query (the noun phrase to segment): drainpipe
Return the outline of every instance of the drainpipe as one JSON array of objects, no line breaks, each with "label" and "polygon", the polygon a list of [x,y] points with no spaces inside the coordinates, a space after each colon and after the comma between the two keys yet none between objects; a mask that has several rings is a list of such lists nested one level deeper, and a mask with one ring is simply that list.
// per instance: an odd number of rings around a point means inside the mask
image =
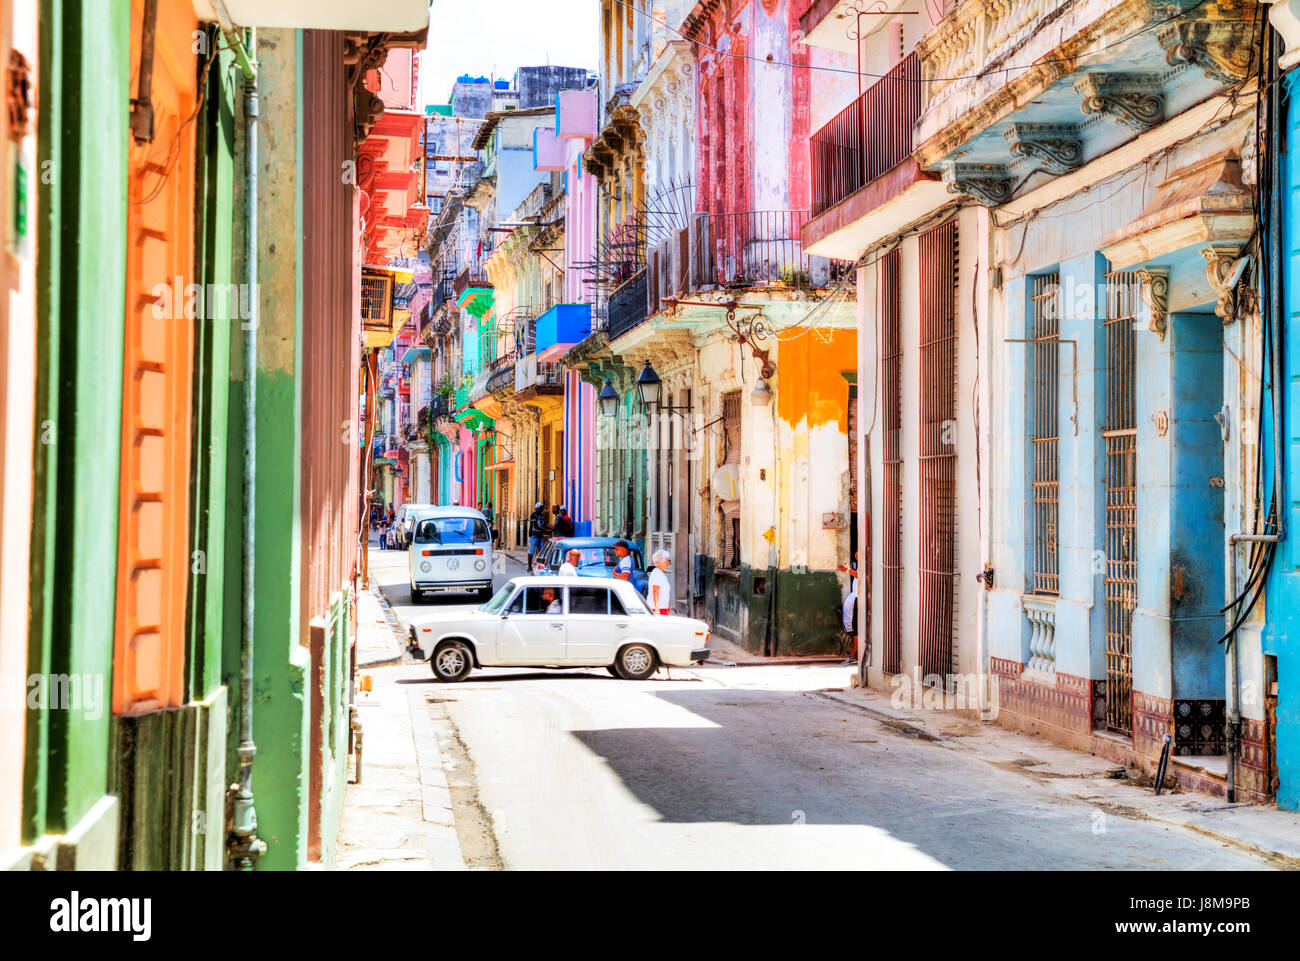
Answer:
[{"label": "drainpipe", "polygon": [[[251,781],[251,770],[256,751],[253,735],[254,586],[256,465],[257,333],[260,309],[258,287],[257,207],[258,193],[258,91],[256,71],[242,37],[230,17],[224,0],[213,0],[227,44],[235,53],[244,81],[245,213],[245,271],[249,292],[249,316],[243,320],[244,456],[243,482],[244,538],[242,581],[243,603],[240,667],[240,739],[237,750],[239,779],[230,787],[233,798],[232,830],[228,842],[228,855],[239,870],[252,870],[267,845],[257,837],[257,824]],[[255,50],[255,31],[248,30],[248,46]]]}]

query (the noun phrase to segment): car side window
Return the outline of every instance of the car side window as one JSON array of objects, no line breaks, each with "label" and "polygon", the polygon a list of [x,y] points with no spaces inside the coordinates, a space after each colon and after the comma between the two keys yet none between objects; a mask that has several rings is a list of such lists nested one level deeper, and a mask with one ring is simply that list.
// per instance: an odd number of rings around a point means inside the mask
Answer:
[{"label": "car side window", "polygon": [[616,616],[627,616],[628,613],[621,599],[617,593],[613,592],[609,592],[610,610],[610,614]]},{"label": "car side window", "polygon": [[609,589],[598,587],[575,586],[569,588],[569,614],[597,614],[604,615],[609,613]]},{"label": "car side window", "polygon": [[508,613],[516,614],[523,613],[526,593],[527,589],[521,590],[516,593],[506,609]]},{"label": "car side window", "polygon": [[551,610],[557,601],[562,605],[560,593],[556,588],[531,586],[524,590],[524,608],[523,613],[541,615],[559,613],[562,607]]}]

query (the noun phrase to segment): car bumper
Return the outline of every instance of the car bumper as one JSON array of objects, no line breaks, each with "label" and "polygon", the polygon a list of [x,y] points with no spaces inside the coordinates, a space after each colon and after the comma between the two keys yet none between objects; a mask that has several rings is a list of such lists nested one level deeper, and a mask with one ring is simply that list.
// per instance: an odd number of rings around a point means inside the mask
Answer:
[{"label": "car bumper", "polygon": [[458,581],[454,582],[445,581],[431,582],[421,582],[417,580],[414,585],[417,590],[433,592],[442,591],[457,592],[481,590],[489,588],[493,585],[490,580],[469,581],[463,582]]},{"label": "car bumper", "polygon": [[710,650],[706,648],[691,650],[690,659],[692,663],[701,663],[707,659],[710,654]]}]

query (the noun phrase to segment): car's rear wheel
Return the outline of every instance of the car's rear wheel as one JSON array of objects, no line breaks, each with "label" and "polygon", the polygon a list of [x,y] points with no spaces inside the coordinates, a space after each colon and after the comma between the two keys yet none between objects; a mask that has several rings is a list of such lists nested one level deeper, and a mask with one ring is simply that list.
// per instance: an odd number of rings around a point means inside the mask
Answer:
[{"label": "car's rear wheel", "polygon": [[627,680],[644,680],[654,674],[657,668],[657,660],[654,650],[644,644],[634,643],[621,648],[613,666],[618,677]]},{"label": "car's rear wheel", "polygon": [[438,647],[430,659],[433,674],[441,682],[456,682],[464,679],[473,670],[473,659],[468,647],[462,641],[448,641]]}]

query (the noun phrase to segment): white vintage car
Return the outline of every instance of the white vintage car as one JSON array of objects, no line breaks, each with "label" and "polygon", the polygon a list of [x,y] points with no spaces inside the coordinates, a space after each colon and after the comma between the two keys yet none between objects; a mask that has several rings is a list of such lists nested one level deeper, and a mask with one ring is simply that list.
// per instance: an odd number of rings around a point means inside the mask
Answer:
[{"label": "white vintage car", "polygon": [[605,667],[617,677],[638,681],[652,676],[660,665],[688,667],[708,658],[709,627],[705,622],[691,618],[654,614],[632,584],[620,580],[567,575],[563,576],[522,576],[512,579],[483,606],[462,615],[425,615],[411,621],[412,644],[419,647],[438,681],[462,681],[474,667],[506,666],[569,667]]}]

